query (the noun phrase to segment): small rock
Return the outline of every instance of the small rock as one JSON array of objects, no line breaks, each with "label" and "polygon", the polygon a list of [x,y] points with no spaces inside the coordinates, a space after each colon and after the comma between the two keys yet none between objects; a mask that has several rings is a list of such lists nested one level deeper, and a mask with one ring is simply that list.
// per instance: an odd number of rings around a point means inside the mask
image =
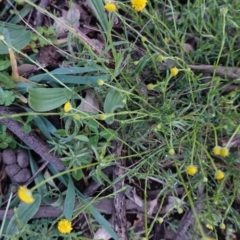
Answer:
[{"label": "small rock", "polygon": [[31,175],[31,173],[29,169],[25,168],[23,169],[22,169],[11,179],[14,181],[18,183],[24,183],[30,179]]},{"label": "small rock", "polygon": [[23,150],[18,150],[17,153],[17,161],[18,165],[22,168],[25,168],[29,166],[29,157],[27,152]]},{"label": "small rock", "polygon": [[12,179],[21,169],[17,164],[13,164],[11,165],[7,165],[5,168],[5,170],[7,174],[9,177],[10,178]]},{"label": "small rock", "polygon": [[16,156],[15,152],[11,149],[5,149],[2,153],[2,158],[4,163],[8,165],[10,165],[16,163]]}]

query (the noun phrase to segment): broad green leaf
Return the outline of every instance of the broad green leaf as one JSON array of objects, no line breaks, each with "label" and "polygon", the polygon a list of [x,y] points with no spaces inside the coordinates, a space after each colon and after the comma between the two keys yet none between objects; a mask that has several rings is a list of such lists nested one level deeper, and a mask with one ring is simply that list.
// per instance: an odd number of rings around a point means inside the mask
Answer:
[{"label": "broad green leaf", "polygon": [[[105,81],[106,81],[110,78],[109,77],[108,75],[92,76],[77,76],[67,75],[53,74],[53,76],[63,83],[76,84],[88,84],[97,83],[98,80],[101,79]],[[42,75],[37,75],[30,78],[28,79],[35,82],[49,82],[53,81],[56,82],[56,81],[53,77],[48,74],[40,74]]]},{"label": "broad green leaf", "polygon": [[84,142],[89,142],[89,138],[83,135],[78,135],[73,138]]},{"label": "broad green leaf", "polygon": [[66,219],[71,220],[72,218],[73,213],[75,204],[75,188],[74,184],[70,175],[69,175],[68,179],[69,179],[67,188],[66,199],[65,199],[63,212]]},{"label": "broad green leaf", "polygon": [[[31,38],[31,32],[27,30],[26,29],[24,26],[16,25],[0,21],[0,34],[4,35],[6,39],[6,37],[4,33],[6,33],[6,29],[9,33],[11,43],[11,47],[12,46],[18,50],[20,50],[23,48],[30,42]],[[8,54],[8,46],[6,46],[1,40],[0,42],[0,54]]]},{"label": "broad green leaf", "polygon": [[72,93],[68,90],[63,88],[32,88],[30,89],[29,90],[29,105],[34,111],[38,111],[42,112],[45,111],[49,111],[61,106],[62,105],[67,102],[70,98]]},{"label": "broad green leaf", "polygon": [[[126,100],[125,96],[117,90],[111,89],[108,93],[104,102],[104,112],[107,113],[112,113],[118,108],[123,108],[125,106]],[[106,123],[111,124],[114,122],[114,117],[112,116],[105,119]]]},{"label": "broad green leaf", "polygon": [[[38,194],[33,195],[33,196],[35,200],[32,204],[29,204],[21,203],[17,211],[17,217],[15,214],[10,221],[5,234],[8,235],[14,236],[14,234],[16,234],[18,230],[17,227],[17,221],[21,220],[20,221],[23,223],[27,223],[37,212],[40,206],[41,202],[41,196]],[[18,218],[19,220],[17,220]]]},{"label": "broad green leaf", "polygon": [[72,172],[72,175],[75,180],[78,181],[82,179],[82,171],[80,170],[76,170]]},{"label": "broad green leaf", "polygon": [[10,65],[11,67],[11,62],[8,60],[1,60],[0,63],[0,71],[2,71],[9,67]]}]

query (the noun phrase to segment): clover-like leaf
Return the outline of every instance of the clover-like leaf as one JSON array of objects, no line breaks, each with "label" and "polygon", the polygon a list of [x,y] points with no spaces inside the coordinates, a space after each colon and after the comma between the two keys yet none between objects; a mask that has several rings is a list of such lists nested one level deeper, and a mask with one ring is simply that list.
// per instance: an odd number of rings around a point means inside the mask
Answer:
[{"label": "clover-like leaf", "polygon": [[4,105],[7,106],[11,105],[14,101],[15,100],[15,96],[13,92],[11,91],[6,90],[4,91],[0,91],[0,105]]}]

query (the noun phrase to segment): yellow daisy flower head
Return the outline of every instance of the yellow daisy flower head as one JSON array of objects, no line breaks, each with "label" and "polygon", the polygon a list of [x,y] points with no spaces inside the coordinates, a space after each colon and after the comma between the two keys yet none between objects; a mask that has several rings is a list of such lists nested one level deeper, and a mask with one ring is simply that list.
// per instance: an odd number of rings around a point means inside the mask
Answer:
[{"label": "yellow daisy flower head", "polygon": [[131,0],[131,4],[133,9],[138,12],[143,10],[146,6],[147,2],[147,0]]},{"label": "yellow daisy flower head", "polygon": [[108,3],[105,5],[105,9],[110,12],[113,12],[117,10],[116,4],[112,3]]},{"label": "yellow daisy flower head", "polygon": [[225,176],[224,172],[220,170],[217,170],[215,174],[215,178],[218,180],[222,180]]},{"label": "yellow daisy flower head", "polygon": [[160,224],[163,223],[164,219],[161,217],[157,219]]},{"label": "yellow daisy flower head", "polygon": [[183,209],[179,207],[178,209],[177,207],[177,211],[180,215],[181,214],[183,213]]},{"label": "yellow daisy flower head", "polygon": [[186,171],[188,175],[192,176],[196,174],[197,172],[197,167],[194,165],[190,165],[186,167]]},{"label": "yellow daisy flower head", "polygon": [[224,147],[222,148],[221,148],[220,152],[220,156],[225,157],[227,157],[229,154],[229,149],[225,147]]},{"label": "yellow daisy flower head", "polygon": [[215,146],[213,149],[213,153],[216,155],[220,155],[221,149],[221,147],[219,146]]},{"label": "yellow daisy flower head", "polygon": [[69,101],[65,103],[64,108],[64,112],[68,113],[72,108],[71,103]]},{"label": "yellow daisy flower head", "polygon": [[100,87],[101,86],[104,84],[104,81],[101,79],[98,79],[97,83]]},{"label": "yellow daisy flower head", "polygon": [[17,194],[20,200],[25,203],[28,204],[29,204],[33,203],[35,199],[33,198],[32,193],[26,186],[20,186],[18,189]]},{"label": "yellow daisy flower head", "polygon": [[219,225],[220,229],[224,230],[226,227],[227,226],[223,223],[222,223]]},{"label": "yellow daisy flower head", "polygon": [[59,221],[58,224],[58,229],[60,233],[65,234],[69,233],[71,232],[73,228],[72,229],[72,225],[71,221],[70,221],[66,219],[63,219]]},{"label": "yellow daisy flower head", "polygon": [[161,62],[165,59],[164,58],[162,55],[158,55],[157,60]]},{"label": "yellow daisy flower head", "polygon": [[175,150],[173,149],[169,149],[169,153],[171,156],[175,155]]},{"label": "yellow daisy flower head", "polygon": [[179,71],[178,68],[174,67],[172,68],[171,68],[170,72],[172,76],[176,76],[177,75]]},{"label": "yellow daisy flower head", "polygon": [[147,89],[149,90],[153,90],[155,86],[154,84],[150,83],[151,84],[147,84]]}]

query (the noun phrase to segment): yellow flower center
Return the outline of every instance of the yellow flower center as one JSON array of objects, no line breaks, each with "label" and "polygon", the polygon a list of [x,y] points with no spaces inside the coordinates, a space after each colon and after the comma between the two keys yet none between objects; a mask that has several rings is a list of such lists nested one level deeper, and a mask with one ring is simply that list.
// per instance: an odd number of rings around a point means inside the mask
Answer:
[{"label": "yellow flower center", "polygon": [[221,147],[217,146],[216,145],[213,149],[213,153],[216,155],[220,155]]},{"label": "yellow flower center", "polygon": [[105,9],[110,12],[113,12],[117,10],[117,8],[115,4],[113,3],[108,3],[105,5]]},{"label": "yellow flower center", "polygon": [[190,165],[186,167],[186,170],[187,174],[192,176],[196,174],[197,172],[197,167],[193,165]]},{"label": "yellow flower center", "polygon": [[224,147],[220,149],[220,156],[225,157],[227,157],[229,154],[229,149],[225,147]]},{"label": "yellow flower center", "polygon": [[72,108],[71,103],[69,101],[65,103],[64,108],[64,112],[68,113]]},{"label": "yellow flower center", "polygon": [[34,197],[33,199],[32,192],[25,186],[21,186],[18,188],[18,192],[17,192],[19,199],[23,202],[27,204],[30,204],[34,202]]},{"label": "yellow flower center", "polygon": [[172,67],[170,71],[172,76],[176,76],[178,74],[179,70],[175,67],[173,69]]},{"label": "yellow flower center", "polygon": [[132,7],[135,11],[139,12],[137,11],[141,11],[146,7],[147,1],[147,0],[131,0]]},{"label": "yellow flower center", "polygon": [[66,219],[63,219],[59,221],[58,225],[58,229],[60,233],[65,234],[70,233],[72,229],[72,226],[71,221],[70,221]]},{"label": "yellow flower center", "polygon": [[215,173],[215,178],[218,180],[222,180],[223,179],[225,175],[223,171],[219,170]]}]

